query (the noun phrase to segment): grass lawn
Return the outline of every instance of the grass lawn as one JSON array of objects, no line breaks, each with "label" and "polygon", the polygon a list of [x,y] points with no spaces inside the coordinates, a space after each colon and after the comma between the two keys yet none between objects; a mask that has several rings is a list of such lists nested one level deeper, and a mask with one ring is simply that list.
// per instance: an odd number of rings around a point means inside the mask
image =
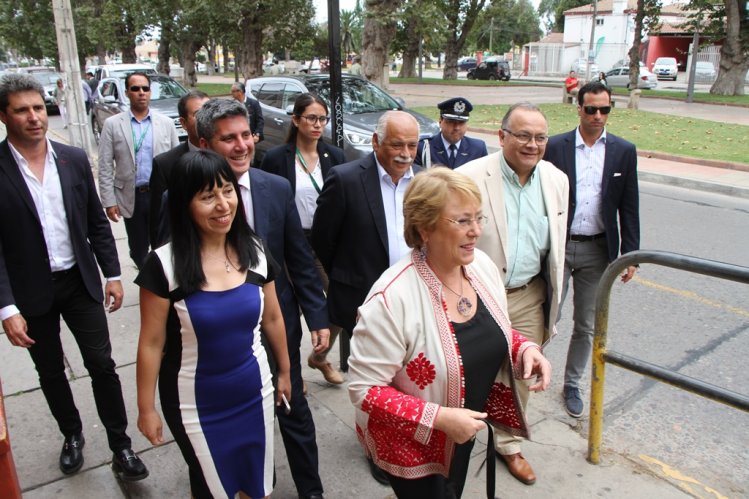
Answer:
[{"label": "grass lawn", "polygon": [[233,82],[233,80],[226,83],[198,83],[197,89],[202,91],[211,96],[215,96],[230,95]]},{"label": "grass lawn", "polygon": [[[728,161],[740,163],[749,163],[749,126],[719,123],[711,121],[673,116],[623,108],[615,108],[609,116],[607,128],[612,132],[634,143],[638,149],[656,151],[705,159]],[[552,135],[572,130],[578,123],[576,107],[561,104],[545,104],[540,106],[549,120],[549,133]],[[502,118],[509,106],[476,105],[471,113],[470,126],[485,129],[496,130],[500,128]],[[436,107],[416,107],[415,110],[437,120],[439,116]]]}]

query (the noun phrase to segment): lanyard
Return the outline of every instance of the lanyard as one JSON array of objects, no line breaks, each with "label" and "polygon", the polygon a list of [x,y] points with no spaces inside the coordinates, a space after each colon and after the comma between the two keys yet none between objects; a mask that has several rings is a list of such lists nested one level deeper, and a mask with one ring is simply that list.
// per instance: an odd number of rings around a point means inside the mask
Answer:
[{"label": "lanyard", "polygon": [[[145,138],[150,128],[151,123],[149,121],[144,129],[143,129],[139,139],[136,142],[135,132],[131,121],[131,128],[132,136],[134,147],[134,151],[136,158],[143,144]],[[140,123],[141,127],[142,129],[142,123]]]},{"label": "lanyard", "polygon": [[309,177],[315,189],[319,195],[321,191],[316,181],[310,172],[302,155],[298,148],[296,150],[296,154],[300,162],[302,167]]}]

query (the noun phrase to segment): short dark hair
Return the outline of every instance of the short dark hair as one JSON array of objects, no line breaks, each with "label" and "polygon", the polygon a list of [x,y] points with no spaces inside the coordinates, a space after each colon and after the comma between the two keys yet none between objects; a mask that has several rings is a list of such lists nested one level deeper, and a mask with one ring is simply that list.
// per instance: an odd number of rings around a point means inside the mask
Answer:
[{"label": "short dark hair", "polygon": [[149,75],[143,72],[139,71],[136,71],[125,76],[125,84],[126,90],[129,90],[130,84],[129,84],[131,77],[136,76],[141,76],[146,78],[150,87],[151,83],[151,79]]},{"label": "short dark hair", "polygon": [[34,78],[30,74],[14,73],[9,73],[0,78],[0,111],[5,113],[9,104],[10,95],[21,92],[38,92],[44,101],[45,92],[43,86]]},{"label": "short dark hair", "polygon": [[213,98],[206,102],[196,115],[198,137],[210,142],[215,132],[215,122],[221,119],[237,116],[242,116],[248,120],[248,113],[244,104],[236,100],[232,99]]},{"label": "short dark hair", "polygon": [[244,94],[246,94],[246,87],[240,82],[234,82],[231,87],[231,91],[238,90],[242,92]]},{"label": "short dark hair", "polygon": [[244,210],[239,185],[227,161],[222,156],[212,151],[203,149],[198,151],[189,152],[181,157],[175,167],[180,174],[170,176],[168,186],[168,208],[175,276],[178,285],[185,294],[190,294],[200,289],[207,283],[201,262],[201,240],[194,221],[190,215],[190,205],[195,195],[204,190],[231,183],[234,187],[238,202],[235,216],[226,238],[226,245],[234,249],[239,257],[240,270],[244,271],[258,264],[261,244],[248,224]]},{"label": "short dark hair", "polygon": [[583,86],[579,89],[577,98],[579,107],[583,105],[584,99],[585,94],[590,93],[595,95],[599,94],[603,92],[607,93],[610,102],[611,96],[611,90],[605,85],[599,81],[590,81]]},{"label": "short dark hair", "polygon": [[[315,103],[321,105],[325,110],[327,116],[329,113],[328,107],[323,99],[310,93],[304,93],[299,95],[295,101],[292,113],[294,116],[301,117],[308,106]],[[298,133],[298,127],[294,125],[293,120],[287,134],[286,143],[291,144],[295,144]]]},{"label": "short dark hair", "polygon": [[205,92],[198,90],[192,90],[188,92],[188,93],[181,97],[178,103],[178,113],[179,117],[187,119],[187,102],[193,99],[204,99],[210,97]]}]

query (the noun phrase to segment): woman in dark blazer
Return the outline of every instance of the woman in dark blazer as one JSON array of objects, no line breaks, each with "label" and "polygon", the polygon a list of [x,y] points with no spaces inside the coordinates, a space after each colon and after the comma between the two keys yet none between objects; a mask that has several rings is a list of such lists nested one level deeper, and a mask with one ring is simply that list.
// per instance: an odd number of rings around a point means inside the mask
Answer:
[{"label": "woman in dark blazer", "polygon": [[[279,146],[269,150],[264,157],[260,169],[287,178],[291,184],[303,229],[308,238],[317,205],[317,199],[330,169],[334,166],[345,162],[344,155],[341,149],[323,142],[322,138],[325,126],[329,120],[327,105],[322,99],[306,92],[296,99],[292,114],[292,122],[285,145]],[[340,331],[339,327],[330,325],[331,334],[329,348],[324,352],[311,354],[307,361],[310,368],[319,369],[329,383],[340,384],[344,381],[342,375],[327,361],[326,356]],[[328,279],[317,257],[316,264],[326,292],[328,287]]]}]

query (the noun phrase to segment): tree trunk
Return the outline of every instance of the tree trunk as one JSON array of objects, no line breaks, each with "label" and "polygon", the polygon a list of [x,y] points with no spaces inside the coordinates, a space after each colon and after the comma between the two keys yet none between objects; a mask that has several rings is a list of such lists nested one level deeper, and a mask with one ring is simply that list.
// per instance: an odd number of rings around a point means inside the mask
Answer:
[{"label": "tree trunk", "polygon": [[161,39],[158,48],[158,57],[157,72],[168,75],[170,74],[170,49],[172,32],[171,31],[171,24],[168,22],[162,22]]},{"label": "tree trunk", "polygon": [[223,45],[222,43],[223,66],[224,73],[228,73],[230,69],[229,66],[229,50],[228,46],[224,43]]},{"label": "tree trunk", "polygon": [[217,49],[215,41],[210,41],[207,45],[208,60],[206,63],[207,75],[215,75],[215,65],[217,60],[216,55]]},{"label": "tree trunk", "polygon": [[201,42],[194,40],[184,40],[181,47],[183,74],[183,81],[186,86],[193,88],[197,86],[197,77],[195,69],[195,53],[201,48],[202,44]]},{"label": "tree trunk", "polygon": [[483,9],[485,4],[485,0],[471,0],[463,12],[461,9],[461,0],[449,0],[446,6],[447,10],[444,12],[448,21],[447,32],[447,39],[445,51],[445,66],[443,70],[443,79],[448,80],[456,80],[458,72],[457,69],[457,60],[464,48],[468,34],[472,29],[478,15]]},{"label": "tree trunk", "polygon": [[448,43],[445,54],[445,64],[443,70],[443,79],[448,80],[457,80],[458,76],[458,70],[457,61],[462,51],[462,45],[458,48],[457,44]]},{"label": "tree trunk", "polygon": [[[749,64],[749,51],[742,50],[742,45],[749,45],[749,40],[742,40],[742,31],[749,34],[749,17],[745,20],[741,19],[743,15],[738,0],[724,0],[726,12],[726,30],[725,39],[721,49],[721,56],[717,78],[710,90],[710,94],[721,95],[744,95],[744,80]],[[742,21],[748,25],[742,27]]]},{"label": "tree trunk", "polygon": [[407,36],[407,44],[403,52],[402,57],[403,62],[398,77],[401,78],[413,78],[418,76],[418,71],[416,67],[418,56],[418,52],[420,36],[418,32],[418,22],[414,19],[410,19],[407,23],[405,29]]},{"label": "tree trunk", "polygon": [[398,0],[366,0],[366,17],[362,37],[363,52],[362,63],[363,75],[369,80],[381,86],[384,82],[384,67],[388,64],[389,46],[395,35],[396,25],[393,14],[401,4]]},{"label": "tree trunk", "polygon": [[237,51],[241,53],[241,64],[239,67],[239,71],[242,75],[244,79],[254,78],[263,75],[262,70],[263,56],[262,52],[263,32],[262,28],[255,23],[248,23],[243,26],[242,39],[242,47]]},{"label": "tree trunk", "polygon": [[629,59],[630,81],[629,86],[630,90],[638,89],[639,75],[640,49],[642,36],[644,17],[645,19],[645,4],[644,0],[637,0],[637,12],[635,17],[634,36],[633,43],[628,53]]}]

